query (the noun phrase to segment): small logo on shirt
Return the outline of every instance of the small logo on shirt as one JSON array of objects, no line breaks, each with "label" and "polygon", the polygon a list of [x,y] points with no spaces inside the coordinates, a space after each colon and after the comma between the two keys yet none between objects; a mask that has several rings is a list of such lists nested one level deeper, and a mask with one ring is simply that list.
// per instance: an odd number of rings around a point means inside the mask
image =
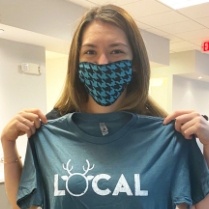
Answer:
[{"label": "small logo on shirt", "polygon": [[[85,195],[89,188],[91,186],[93,190],[97,195],[104,196],[108,195],[117,196],[121,193],[125,193],[128,196],[148,196],[148,190],[143,190],[141,189],[141,185],[140,174],[133,174],[134,188],[131,188],[124,174],[121,174],[115,186],[112,190],[107,186],[104,188],[99,186],[102,181],[102,185],[104,185],[104,181],[108,186],[108,182],[111,180],[111,176],[108,174],[103,174],[105,173],[95,175],[95,176],[91,175],[87,175],[89,171],[93,170],[95,165],[90,163],[87,159],[86,161],[86,165],[82,166],[83,170],[83,173],[73,172],[73,166],[69,164],[71,163],[71,159],[69,159],[67,163],[63,165],[63,169],[69,174],[67,175],[61,176],[57,174],[54,175],[54,196],[64,196],[68,193],[72,196],[80,196]],[[62,186],[65,185],[65,188],[61,188],[59,187],[64,187]]]}]

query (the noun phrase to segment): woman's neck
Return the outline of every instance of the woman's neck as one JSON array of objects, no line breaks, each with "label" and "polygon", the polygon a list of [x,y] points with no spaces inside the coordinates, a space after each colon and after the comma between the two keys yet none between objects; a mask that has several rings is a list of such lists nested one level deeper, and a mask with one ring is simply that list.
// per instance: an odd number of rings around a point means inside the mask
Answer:
[{"label": "woman's neck", "polygon": [[93,98],[90,96],[89,95],[89,99],[85,107],[85,108],[84,112],[89,113],[108,113],[117,111],[118,107],[122,100],[124,96],[125,95],[121,95],[117,100],[116,102],[111,105],[107,106],[102,106],[95,102]]},{"label": "woman's neck", "polygon": [[88,102],[87,103],[85,108],[85,112],[90,113],[107,113],[114,112],[116,109],[115,104],[113,104],[109,106],[102,106],[98,104],[90,97]]}]

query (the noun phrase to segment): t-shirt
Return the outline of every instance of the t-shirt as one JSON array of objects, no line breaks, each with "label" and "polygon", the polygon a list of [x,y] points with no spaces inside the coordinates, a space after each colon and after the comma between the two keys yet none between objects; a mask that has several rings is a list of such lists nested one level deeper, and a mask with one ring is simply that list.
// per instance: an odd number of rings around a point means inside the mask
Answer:
[{"label": "t-shirt", "polygon": [[184,203],[191,205],[196,203],[203,199],[209,192],[209,172],[201,152],[198,147],[195,140],[185,140],[181,134],[175,131],[173,124],[163,125],[163,119],[159,117],[144,116],[126,112],[116,112],[114,113],[102,114],[70,113],[57,119],[48,121],[48,123],[43,125],[30,139],[28,144],[25,162],[19,187],[17,202],[19,206],[23,209],[27,208],[32,205],[40,206],[44,209],[170,209],[175,208],[176,204]]}]

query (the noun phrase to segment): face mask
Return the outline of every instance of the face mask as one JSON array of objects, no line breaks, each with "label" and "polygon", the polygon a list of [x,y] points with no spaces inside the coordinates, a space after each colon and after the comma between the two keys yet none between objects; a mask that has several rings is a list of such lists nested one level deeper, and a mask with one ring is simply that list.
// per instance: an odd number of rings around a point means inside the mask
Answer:
[{"label": "face mask", "polygon": [[114,103],[119,97],[130,82],[132,78],[132,61],[128,60],[121,60],[123,61],[118,61],[116,62],[103,65],[99,65],[87,62],[81,62],[79,65],[79,69],[78,71],[80,80],[85,86],[88,92],[97,103],[102,106],[108,106]]}]

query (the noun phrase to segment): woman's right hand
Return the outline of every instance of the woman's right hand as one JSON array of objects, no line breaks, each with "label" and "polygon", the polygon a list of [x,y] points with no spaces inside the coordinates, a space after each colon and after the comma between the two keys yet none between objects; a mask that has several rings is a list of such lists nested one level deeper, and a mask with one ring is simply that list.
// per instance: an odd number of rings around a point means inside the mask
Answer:
[{"label": "woman's right hand", "polygon": [[27,109],[20,112],[12,119],[8,123],[5,127],[2,132],[1,139],[4,140],[15,141],[18,137],[22,135],[27,134],[28,138],[35,133],[36,129],[38,129],[41,125],[41,123],[46,123],[47,121],[47,119],[45,115],[38,109]]}]

